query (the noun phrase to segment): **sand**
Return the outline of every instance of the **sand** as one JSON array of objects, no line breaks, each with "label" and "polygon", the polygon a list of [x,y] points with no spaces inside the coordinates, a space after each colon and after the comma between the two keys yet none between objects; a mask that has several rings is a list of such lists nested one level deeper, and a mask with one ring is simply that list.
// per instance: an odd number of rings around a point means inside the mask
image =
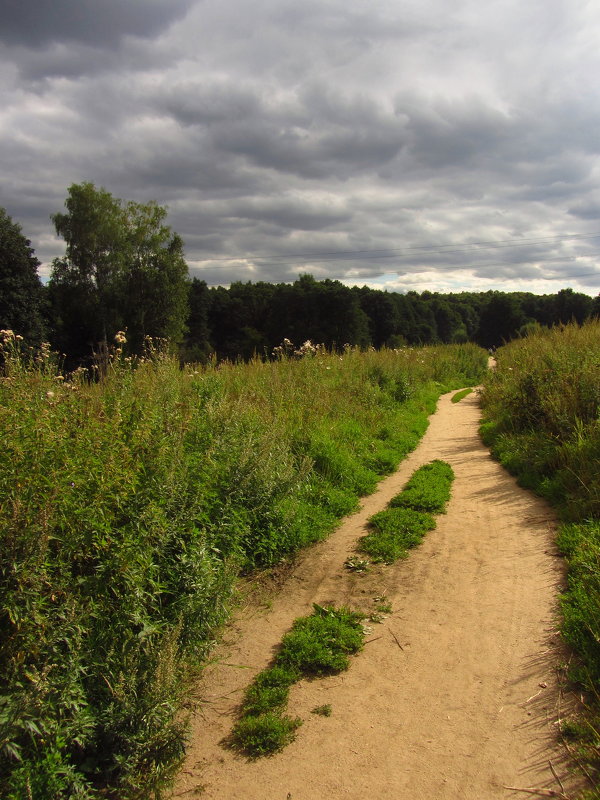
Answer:
[{"label": "sand", "polygon": [[[548,504],[521,488],[491,457],[477,435],[480,413],[475,391],[455,405],[444,394],[419,446],[329,538],[301,555],[271,597],[253,596],[234,618],[200,683],[186,762],[175,785],[173,797],[200,797],[214,800],[476,800],[534,797],[505,787],[534,788],[569,793],[577,786],[558,738],[559,690],[556,667],[564,658],[557,630],[557,601],[564,582],[564,565],[554,546],[556,520]],[[281,638],[296,617],[312,613],[312,603],[343,605],[371,612],[384,594],[393,610],[380,624],[371,623],[364,650],[352,659],[349,671],[325,679],[303,681],[292,688],[288,712],[305,720],[292,744],[272,757],[251,761],[223,745],[237,717],[242,694],[257,672],[269,664]],[[417,467],[437,457],[450,462],[455,472],[452,497],[445,515],[407,559],[390,566],[374,566],[362,575],[344,568],[371,514],[384,508]],[[312,715],[312,708],[330,703],[331,717]]]}]

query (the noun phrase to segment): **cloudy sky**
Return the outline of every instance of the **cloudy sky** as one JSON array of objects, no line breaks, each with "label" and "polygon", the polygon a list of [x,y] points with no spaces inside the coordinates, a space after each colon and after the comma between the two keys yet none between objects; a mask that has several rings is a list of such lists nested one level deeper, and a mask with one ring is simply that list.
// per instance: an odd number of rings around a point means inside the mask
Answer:
[{"label": "cloudy sky", "polygon": [[90,180],[125,200],[154,200],[169,207],[169,223],[184,239],[190,271],[213,285],[239,280],[293,281],[301,272],[399,291],[521,290],[548,293],[569,286],[595,296],[600,290],[600,4],[592,0],[277,0],[0,0],[0,204],[23,227],[47,273],[51,259],[64,253],[64,243],[55,237],[49,215],[62,209],[69,184]]}]

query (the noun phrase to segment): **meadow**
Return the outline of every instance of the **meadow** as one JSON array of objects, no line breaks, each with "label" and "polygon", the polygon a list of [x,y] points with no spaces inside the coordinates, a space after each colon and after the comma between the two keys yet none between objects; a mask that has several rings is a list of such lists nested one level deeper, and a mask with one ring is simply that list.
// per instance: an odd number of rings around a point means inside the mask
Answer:
[{"label": "meadow", "polygon": [[282,349],[277,360],[183,368],[161,345],[149,343],[144,359],[126,358],[126,341],[118,341],[101,378],[92,381],[84,371],[64,375],[50,350],[28,351],[11,331],[1,332],[0,427],[3,436],[0,472],[0,795],[8,800],[70,798],[160,798],[183,754],[186,728],[184,709],[191,676],[198,674],[235,601],[236,578],[291,560],[297,550],[323,538],[417,445],[440,393],[479,383],[488,361],[484,350],[469,344],[363,352],[350,348],[339,354],[308,346],[295,354]]},{"label": "meadow", "polygon": [[[600,767],[600,319],[579,326],[575,324],[534,331],[524,339],[514,341],[498,350],[498,368],[486,377],[482,400],[484,417],[482,432],[484,440],[501,463],[517,476],[520,483],[547,498],[557,509],[563,522],[558,535],[558,546],[568,563],[568,587],[562,599],[562,634],[575,655],[568,668],[569,679],[579,688],[583,702],[581,718],[564,721],[563,733],[574,754],[583,761],[585,768],[597,784]],[[600,792],[595,789],[589,797],[600,798]]]}]

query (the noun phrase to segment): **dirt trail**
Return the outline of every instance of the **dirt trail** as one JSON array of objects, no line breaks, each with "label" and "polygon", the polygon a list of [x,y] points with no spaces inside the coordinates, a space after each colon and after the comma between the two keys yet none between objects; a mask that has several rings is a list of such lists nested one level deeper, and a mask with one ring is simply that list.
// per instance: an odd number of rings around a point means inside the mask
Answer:
[{"label": "dirt trail", "polygon": [[[478,438],[479,408],[475,392],[455,405],[444,395],[420,445],[335,533],[303,555],[268,608],[249,605],[232,623],[198,691],[203,704],[195,717],[188,755],[173,797],[200,797],[221,800],[464,800],[532,797],[503,787],[533,787],[561,790],[552,767],[568,791],[573,785],[556,735],[557,691],[555,668],[560,656],[556,625],[557,594],[563,581],[563,566],[553,544],[554,517],[546,503],[517,487],[515,482],[491,457]],[[302,682],[291,689],[289,712],[303,719],[296,741],[276,756],[252,762],[224,747],[221,742],[232,730],[242,693],[257,672],[269,664],[279,641],[296,617],[311,613],[313,602],[373,610],[375,596],[386,594],[394,610],[381,624],[373,624],[363,652],[352,659],[349,671],[326,679]],[[451,462],[456,476],[448,512],[408,559],[392,566],[374,567],[362,576],[343,568],[370,515],[383,508],[418,466],[435,458]],[[333,707],[330,718],[309,713],[325,702]]]}]

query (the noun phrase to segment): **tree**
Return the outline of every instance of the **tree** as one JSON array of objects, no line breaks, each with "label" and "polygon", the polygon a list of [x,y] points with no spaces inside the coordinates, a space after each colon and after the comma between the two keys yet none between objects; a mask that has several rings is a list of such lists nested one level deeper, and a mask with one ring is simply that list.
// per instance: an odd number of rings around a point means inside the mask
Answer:
[{"label": "tree", "polygon": [[590,315],[593,305],[593,301],[591,297],[582,293],[573,292],[573,288],[567,288],[559,291],[555,300],[555,321],[564,324],[574,321],[581,325]]},{"label": "tree", "polygon": [[389,342],[391,337],[398,334],[399,318],[397,308],[392,298],[387,292],[376,290],[363,286],[362,288],[353,290],[358,294],[361,308],[368,318],[368,326],[371,343],[378,350]]},{"label": "tree", "polygon": [[195,277],[190,281],[188,294],[189,314],[187,321],[187,330],[185,338],[184,360],[188,362],[197,362],[206,363],[212,350],[209,322],[210,294],[206,282]]},{"label": "tree", "polygon": [[168,338],[177,345],[182,340],[187,316],[188,276],[181,238],[165,224],[166,210],[153,201],[148,203],[124,202],[90,182],[70,186],[65,204],[66,213],[57,213],[52,217],[57,233],[66,240],[66,257],[54,261],[49,290],[57,318],[57,337],[66,353],[81,357],[82,351],[91,347],[105,347],[119,329],[127,329],[128,347],[132,353],[142,353],[145,336]]},{"label": "tree", "polygon": [[30,344],[40,344],[44,334],[43,308],[44,304],[43,288],[37,272],[40,263],[35,256],[30,242],[22,233],[20,224],[14,222],[4,209],[0,207],[0,329],[12,329],[17,334],[22,336]]},{"label": "tree", "polygon": [[316,281],[312,275],[304,274],[292,285],[278,284],[273,297],[271,310],[268,321],[269,341],[271,345],[280,344],[285,336],[297,345],[308,339],[317,344],[323,344],[328,348],[340,349],[347,343],[352,345],[365,346],[369,345],[368,318],[360,307],[359,299],[355,293],[340,282],[327,279],[323,281]]},{"label": "tree", "polygon": [[527,321],[522,311],[517,298],[514,294],[506,294],[498,292],[492,292],[489,301],[482,309],[477,339],[479,344],[487,348],[499,346],[515,337],[520,329]]}]

